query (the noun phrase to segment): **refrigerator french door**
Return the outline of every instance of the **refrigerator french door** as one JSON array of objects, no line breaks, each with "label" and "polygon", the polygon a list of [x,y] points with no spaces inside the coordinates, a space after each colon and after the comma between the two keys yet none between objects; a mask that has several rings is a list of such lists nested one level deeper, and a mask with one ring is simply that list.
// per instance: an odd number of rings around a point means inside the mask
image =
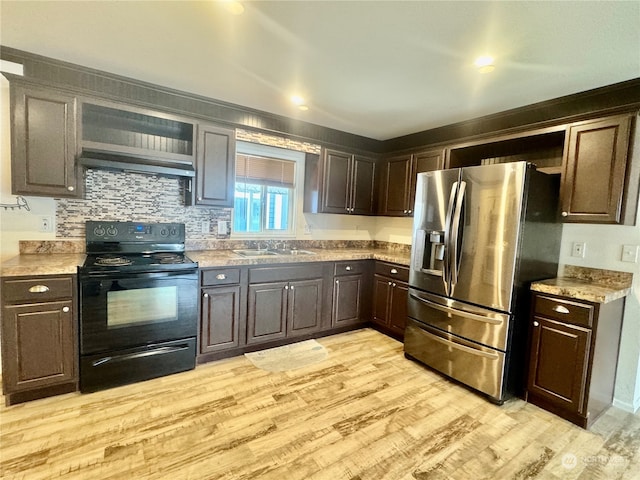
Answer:
[{"label": "refrigerator french door", "polygon": [[535,171],[535,167],[525,162],[508,163],[422,173],[418,175],[409,284],[408,324],[405,334],[405,353],[431,367],[484,393],[497,402],[502,402],[508,390],[512,390],[524,358],[523,353],[526,338],[528,285],[531,281],[555,276],[559,250],[560,226],[556,221],[558,180]]}]

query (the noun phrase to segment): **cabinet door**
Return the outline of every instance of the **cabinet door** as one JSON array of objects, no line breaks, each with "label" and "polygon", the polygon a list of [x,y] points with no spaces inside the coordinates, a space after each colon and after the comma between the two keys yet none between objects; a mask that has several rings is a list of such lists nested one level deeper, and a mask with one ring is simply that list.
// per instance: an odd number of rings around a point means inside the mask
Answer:
[{"label": "cabinet door", "polygon": [[235,178],[235,131],[208,125],[199,125],[196,158],[196,174],[195,205],[202,205],[224,207],[233,207]]},{"label": "cabinet door", "polygon": [[388,309],[388,305],[391,294],[392,283],[388,278],[376,275],[374,277],[374,290],[373,313],[373,322],[383,326],[389,326]]},{"label": "cabinet door", "polygon": [[384,162],[383,181],[381,187],[381,209],[380,214],[390,216],[407,216],[409,196],[409,189],[411,174],[412,157],[410,154],[399,157],[391,158]]},{"label": "cabinet door", "polygon": [[624,185],[632,117],[627,115],[578,124],[569,128],[567,146],[565,152],[565,168],[562,180],[562,215],[567,222],[595,223],[620,223],[621,217]]},{"label": "cabinet door", "polygon": [[333,297],[332,326],[335,327],[357,323],[365,320],[362,316],[361,300],[363,295],[363,290],[364,286],[363,275],[351,275],[336,277],[334,282]]},{"label": "cabinet door", "polygon": [[408,294],[408,284],[393,282],[391,287],[389,304],[388,323],[390,329],[400,335],[404,335],[405,325],[406,327]]},{"label": "cabinet door", "polygon": [[528,389],[530,393],[543,397],[566,410],[578,413],[583,413],[585,408],[585,398],[589,348],[591,337],[591,330],[574,326],[534,316],[528,380]]},{"label": "cabinet door", "polygon": [[348,212],[350,197],[351,165],[351,155],[346,153],[329,150],[324,150],[322,210],[323,213],[335,213],[344,214]]},{"label": "cabinet door", "polygon": [[431,151],[421,152],[413,155],[411,178],[411,183],[409,189],[409,202],[407,206],[408,214],[412,215],[414,207],[417,178],[418,173],[439,170],[444,168],[444,157],[441,150],[437,150],[435,151]]},{"label": "cabinet door", "polygon": [[72,301],[56,302],[5,307],[2,328],[2,347],[3,381],[5,394],[77,381],[75,364],[77,353],[75,334],[75,326]]},{"label": "cabinet door", "polygon": [[374,159],[355,155],[353,159],[351,181],[352,185],[350,207],[350,213],[364,215],[373,215],[375,212],[375,171],[376,163]]},{"label": "cabinet door", "polygon": [[287,309],[287,335],[290,336],[314,332],[320,328],[322,316],[322,291],[323,283],[322,279],[307,280],[290,282],[288,286]]},{"label": "cabinet door", "polygon": [[239,346],[240,322],[240,285],[203,289],[199,354],[215,352]]},{"label": "cabinet door", "polygon": [[75,97],[49,90],[11,86],[12,100],[12,194],[75,197],[79,196],[75,162],[77,150],[76,111],[77,102]]},{"label": "cabinet door", "polygon": [[286,337],[287,297],[288,289],[284,289],[289,285],[285,282],[274,282],[270,283],[249,285],[248,311],[247,328],[247,344],[253,344]]}]

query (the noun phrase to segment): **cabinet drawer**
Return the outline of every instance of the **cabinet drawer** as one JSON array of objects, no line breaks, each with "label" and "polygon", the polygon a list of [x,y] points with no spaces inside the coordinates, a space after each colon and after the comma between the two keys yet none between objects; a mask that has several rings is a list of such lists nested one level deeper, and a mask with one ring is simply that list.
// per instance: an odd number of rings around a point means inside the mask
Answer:
[{"label": "cabinet drawer", "polygon": [[536,315],[560,321],[588,327],[592,326],[595,308],[595,305],[574,302],[567,300],[541,295],[535,295],[535,299],[534,310]]},{"label": "cabinet drawer", "polygon": [[351,275],[358,274],[366,272],[367,268],[367,261],[343,261],[339,262],[336,262],[334,268],[334,276],[347,275]]},{"label": "cabinet drawer", "polygon": [[5,304],[26,303],[35,303],[73,297],[75,277],[71,276],[67,277],[45,277],[22,279],[3,279],[3,296]]},{"label": "cabinet drawer", "polygon": [[401,281],[408,282],[409,278],[409,268],[395,264],[388,263],[384,262],[376,261],[375,270],[376,274],[385,276],[393,278]]},{"label": "cabinet drawer", "polygon": [[272,267],[265,267],[251,268],[249,271],[249,283],[261,283],[279,281],[291,281],[316,278],[323,278],[323,267],[322,263],[310,263],[312,264],[297,265],[295,266],[283,265]]},{"label": "cabinet drawer", "polygon": [[240,269],[236,268],[230,268],[226,269],[212,269],[202,270],[201,275],[201,286],[209,286],[233,284],[239,283],[240,279]]}]

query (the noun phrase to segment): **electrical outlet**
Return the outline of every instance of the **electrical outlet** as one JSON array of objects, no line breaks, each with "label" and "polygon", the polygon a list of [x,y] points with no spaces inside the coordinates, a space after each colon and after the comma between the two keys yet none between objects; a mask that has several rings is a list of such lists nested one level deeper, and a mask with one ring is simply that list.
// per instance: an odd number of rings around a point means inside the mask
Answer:
[{"label": "electrical outlet", "polygon": [[39,231],[42,232],[52,232],[53,230],[53,221],[51,216],[40,216]]},{"label": "electrical outlet", "polygon": [[304,227],[304,234],[306,235],[310,235],[312,233],[311,230],[311,226],[309,224],[305,224]]},{"label": "electrical outlet", "polygon": [[624,262],[636,263],[638,260],[638,255],[639,245],[623,245],[621,260]]},{"label": "electrical outlet", "polygon": [[201,224],[201,232],[204,233],[210,233],[210,221],[202,221]]},{"label": "electrical outlet", "polygon": [[218,220],[217,223],[217,231],[218,235],[227,235],[227,221],[223,220]]},{"label": "electrical outlet", "polygon": [[580,258],[584,258],[585,256],[585,252],[586,246],[585,242],[574,242],[572,247],[572,251],[571,256]]}]

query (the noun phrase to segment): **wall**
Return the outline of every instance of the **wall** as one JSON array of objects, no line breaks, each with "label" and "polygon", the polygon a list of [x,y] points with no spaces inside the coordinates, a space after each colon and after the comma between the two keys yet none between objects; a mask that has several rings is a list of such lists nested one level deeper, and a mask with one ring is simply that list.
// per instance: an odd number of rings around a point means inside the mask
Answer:
[{"label": "wall", "polygon": [[[595,268],[630,272],[634,274],[632,292],[626,299],[616,382],[614,405],[628,411],[637,411],[640,407],[640,263],[621,262],[622,246],[626,244],[633,245],[640,245],[640,214],[635,227],[615,226],[600,226],[576,224],[566,224],[563,228],[560,263]],[[586,242],[585,258],[576,258],[571,256],[572,242]]]},{"label": "wall", "polygon": [[[205,217],[217,218],[220,212],[210,209],[176,206],[175,201],[179,194],[179,184],[140,175],[100,172],[94,177],[90,176],[92,182],[105,182],[106,190],[92,189],[92,200],[61,200],[57,202],[49,198],[27,197],[31,211],[0,209],[0,262],[18,254],[18,240],[56,239],[55,234],[38,232],[39,217],[43,215],[59,218],[58,230],[72,236],[81,236],[83,220],[97,214],[119,220],[128,220],[130,214],[140,220],[159,221],[167,215],[171,218],[182,218],[189,226],[190,235],[199,236],[198,223]],[[622,244],[640,245],[640,218],[636,227],[579,225],[564,225],[560,263],[631,272],[635,274],[633,293],[627,298],[615,394],[615,405],[629,411],[640,409],[640,265],[620,262]],[[382,218],[340,215],[304,214],[300,200],[298,204],[296,239],[310,239],[379,240],[410,245],[412,220],[408,218]],[[11,195],[10,180],[10,146],[8,81],[0,75],[0,203],[15,203],[15,196]],[[155,203],[164,202],[162,192],[169,192],[169,206],[154,207],[135,196],[128,200],[118,194],[125,192],[136,182],[157,199]],[[281,138],[270,136],[250,136],[243,139],[280,147],[308,150],[308,145],[283,144]],[[585,259],[570,257],[571,246],[574,241],[583,241],[587,243]],[[94,211],[94,202],[104,202],[106,210]],[[310,227],[311,235],[304,233],[304,224]],[[122,210],[126,209],[126,218],[120,217]],[[127,187],[117,185],[127,181]]]}]

